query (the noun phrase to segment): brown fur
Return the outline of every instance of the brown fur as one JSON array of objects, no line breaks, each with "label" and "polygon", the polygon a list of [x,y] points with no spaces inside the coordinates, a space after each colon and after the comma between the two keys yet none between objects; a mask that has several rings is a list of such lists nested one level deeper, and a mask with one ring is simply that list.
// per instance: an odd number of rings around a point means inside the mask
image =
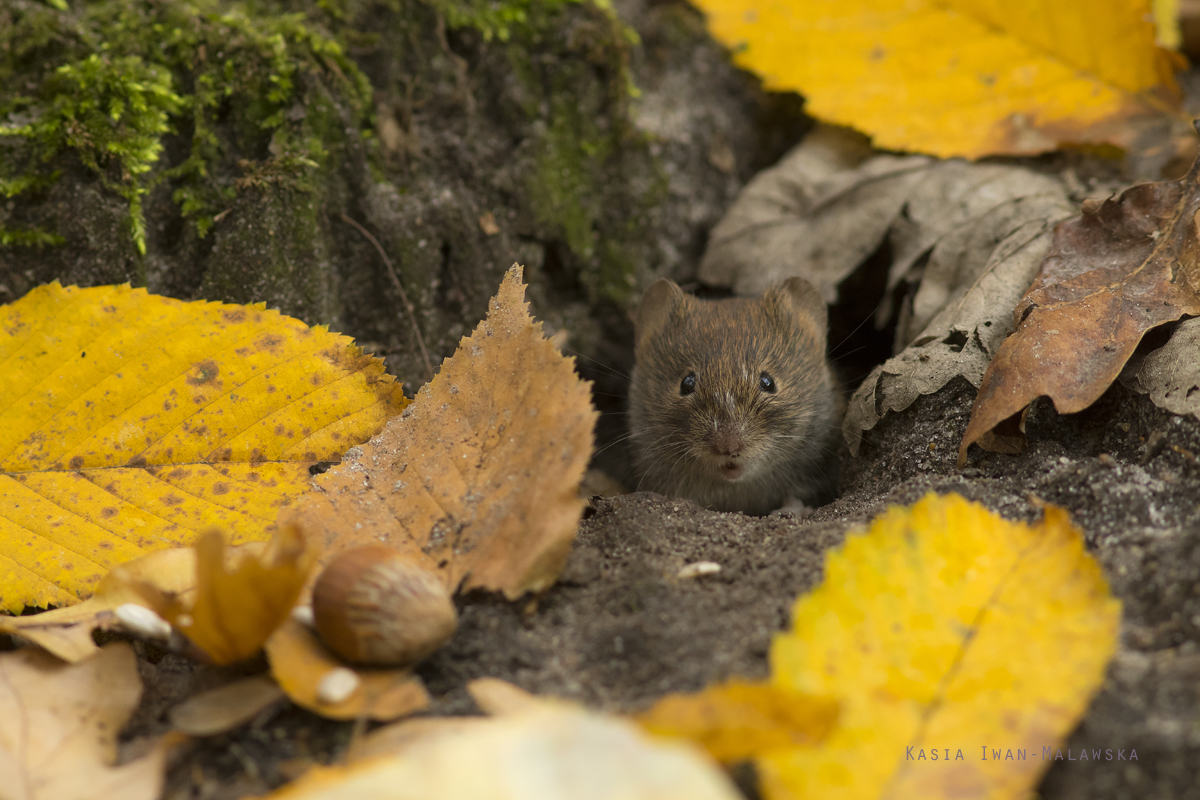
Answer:
[{"label": "brown fur", "polygon": [[[794,499],[812,505],[828,499],[835,485],[831,457],[839,398],[825,353],[827,317],[824,303],[810,284],[796,277],[771,286],[760,298],[707,301],[684,294],[674,283],[662,279],[645,292],[636,318],[636,361],[630,389],[630,435],[640,476],[639,488],[690,499],[708,508],[762,515]],[[689,373],[695,376],[695,391],[681,395],[681,382]],[[774,394],[761,389],[760,378],[764,372],[775,381]],[[735,482],[723,477],[723,468],[742,474]]]}]

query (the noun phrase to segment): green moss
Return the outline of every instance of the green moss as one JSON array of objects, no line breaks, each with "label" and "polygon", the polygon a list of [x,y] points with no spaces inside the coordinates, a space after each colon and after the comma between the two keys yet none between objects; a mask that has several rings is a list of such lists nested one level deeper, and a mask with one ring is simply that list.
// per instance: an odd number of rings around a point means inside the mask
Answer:
[{"label": "green moss", "polygon": [[[101,0],[53,9],[29,1],[13,4],[14,24],[0,30],[0,135],[0,164],[22,166],[0,177],[0,190],[11,196],[53,182],[66,156],[72,155],[106,187],[128,200],[130,234],[141,252],[146,252],[141,199],[159,180],[170,181],[175,201],[202,238],[236,195],[238,181],[262,169],[287,175],[297,188],[311,188],[328,162],[328,144],[343,139],[347,121],[359,126],[367,118],[370,84],[336,42],[301,13],[279,13],[267,3],[197,0],[146,2]],[[186,136],[186,153],[168,168],[155,170],[168,133]]]},{"label": "green moss", "polygon": [[531,14],[536,4],[541,12],[570,3],[578,3],[582,0],[509,0],[503,3],[492,0],[426,0],[445,20],[446,24],[453,28],[470,27],[480,32],[488,42],[495,38],[505,42],[509,41],[515,31],[520,31],[528,28]]},{"label": "green moss", "polygon": [[[508,51],[515,74],[530,88],[524,111],[531,116],[539,115],[539,107],[549,107],[549,117],[540,128],[535,171],[526,182],[536,219],[551,235],[561,239],[578,262],[580,277],[593,300],[606,299],[625,306],[637,290],[638,242],[645,238],[641,220],[646,210],[658,199],[665,183],[643,137],[628,121],[630,39],[624,33],[625,27],[604,7],[592,7],[586,24],[576,25],[569,49],[586,54],[587,58],[562,58],[551,71],[539,71],[529,62],[530,41],[564,26],[545,9]],[[544,97],[544,105],[531,98]]]}]

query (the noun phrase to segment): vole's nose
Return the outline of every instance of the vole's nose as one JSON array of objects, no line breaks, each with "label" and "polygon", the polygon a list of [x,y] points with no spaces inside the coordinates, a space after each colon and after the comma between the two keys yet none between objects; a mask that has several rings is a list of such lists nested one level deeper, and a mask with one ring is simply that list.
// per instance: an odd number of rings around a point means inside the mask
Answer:
[{"label": "vole's nose", "polygon": [[716,454],[724,457],[733,458],[738,457],[745,445],[744,439],[741,432],[730,427],[719,427],[710,438],[710,445]]}]

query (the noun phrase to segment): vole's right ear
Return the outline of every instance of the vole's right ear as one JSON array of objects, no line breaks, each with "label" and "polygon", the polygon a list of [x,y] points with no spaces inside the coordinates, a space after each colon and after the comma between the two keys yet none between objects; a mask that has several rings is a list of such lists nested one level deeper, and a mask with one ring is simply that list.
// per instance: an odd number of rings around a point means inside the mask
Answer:
[{"label": "vole's right ear", "polygon": [[674,310],[685,302],[685,295],[678,285],[666,278],[657,281],[644,292],[634,315],[636,345],[640,346],[645,339],[661,329],[668,323]]}]

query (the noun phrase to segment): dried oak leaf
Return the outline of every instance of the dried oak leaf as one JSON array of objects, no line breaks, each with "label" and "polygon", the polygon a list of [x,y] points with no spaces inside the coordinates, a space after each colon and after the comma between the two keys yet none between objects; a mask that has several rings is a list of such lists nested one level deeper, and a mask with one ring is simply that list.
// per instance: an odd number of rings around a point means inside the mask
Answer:
[{"label": "dried oak leaf", "polygon": [[117,736],[139,703],[142,687],[133,650],[127,643],[111,643],[93,658],[78,664],[67,665],[34,647],[0,655],[0,795],[7,800],[89,800],[102,797],[153,800],[161,795],[166,758],[175,741],[171,736],[158,741],[146,756],[121,766],[111,766],[117,757]]},{"label": "dried oak leaf", "polygon": [[965,464],[969,445],[977,442],[988,449],[1014,453],[1025,445],[1015,419],[1037,396],[1050,396],[1058,413],[1076,413],[1094,403],[1114,381],[1148,330],[1186,315],[1200,314],[1200,244],[1197,217],[1200,207],[1200,159],[1182,180],[1140,184],[1102,202],[1085,202],[1080,216],[1058,224],[1052,245],[1039,274],[1013,312],[1016,331],[1003,342],[984,374],[959,451],[958,466]]},{"label": "dried oak leaf", "polygon": [[[919,798],[986,797],[1001,800],[1027,797],[1049,762],[1034,757],[1045,746],[1056,747],[1071,730],[1100,686],[1117,641],[1121,614],[1097,563],[1086,551],[1083,537],[1061,509],[1047,508],[1043,522],[1033,525],[1009,522],[956,495],[929,495],[909,508],[893,507],[826,557],[824,583],[794,604],[792,630],[775,636],[769,655],[771,675],[763,690],[830,698],[840,705],[835,725],[816,743],[788,742],[781,736],[763,737],[753,753],[765,800],[805,797]],[[728,724],[726,735],[744,730],[744,716],[715,714],[716,723],[681,732],[705,742],[721,742],[720,724]],[[979,760],[979,743],[1000,741],[1031,750],[1023,760]],[[693,698],[671,698],[677,719],[682,704],[712,702],[707,691]],[[730,760],[748,755],[733,743],[720,756]],[[926,751],[934,749],[951,757],[932,762]],[[661,708],[647,715],[657,722]]]},{"label": "dried oak leaf", "polygon": [[316,479],[318,490],[281,515],[280,522],[293,521],[322,551],[322,564],[338,551],[363,543],[382,543],[400,550],[444,578],[449,590],[479,588],[502,591],[510,598],[549,587],[561,571],[585,503],[576,493],[592,450],[593,429],[597,415],[591,403],[588,383],[577,378],[572,360],[559,354],[527,312],[521,266],[514,265],[507,273],[487,315],[407,409],[370,442],[347,453],[345,462]]},{"label": "dried oak leaf", "polygon": [[121,285],[78,289],[54,284],[37,287],[15,303],[0,307],[0,543],[0,609],[18,613],[25,606],[67,605],[87,598],[105,573],[150,551],[192,543],[199,532],[214,525],[228,529],[234,544],[263,539],[282,508],[311,487],[310,465],[339,457],[347,447],[366,440],[405,405],[401,390],[379,360],[362,354],[350,339],[257,306],[178,301]]}]

